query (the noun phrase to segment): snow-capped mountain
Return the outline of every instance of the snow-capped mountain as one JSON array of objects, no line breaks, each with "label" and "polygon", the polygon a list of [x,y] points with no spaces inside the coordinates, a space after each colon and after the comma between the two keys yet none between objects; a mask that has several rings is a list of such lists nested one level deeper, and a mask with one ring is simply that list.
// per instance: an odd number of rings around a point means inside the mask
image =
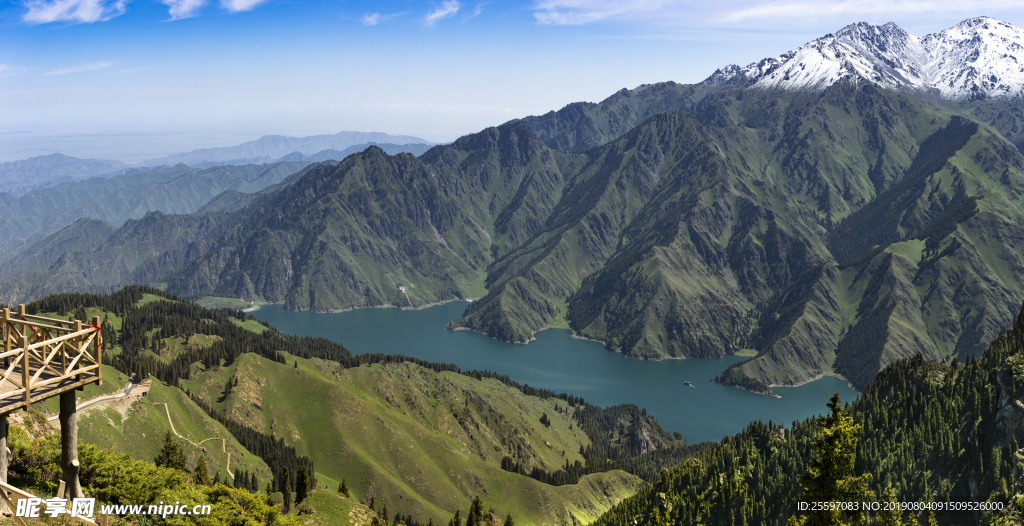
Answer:
[{"label": "snow-capped mountain", "polygon": [[949,29],[922,37],[912,36],[892,22],[879,27],[864,23],[852,24],[833,34],[829,34],[776,58],[768,58],[744,67],[732,65],[714,72],[704,83],[741,82],[755,86],[791,89],[822,89],[842,79],[851,77],[868,80],[889,88],[936,91],[943,97],[958,100],[1000,96],[1014,96],[1024,94],[1024,30],[1007,23],[986,17],[968,19]]}]

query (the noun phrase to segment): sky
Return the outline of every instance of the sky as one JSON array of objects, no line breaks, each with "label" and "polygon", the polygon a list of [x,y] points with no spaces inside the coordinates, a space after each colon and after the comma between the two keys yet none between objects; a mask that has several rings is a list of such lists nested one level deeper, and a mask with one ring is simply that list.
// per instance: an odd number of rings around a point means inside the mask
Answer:
[{"label": "sky", "polygon": [[577,101],[600,101],[620,89],[664,81],[697,83],[721,67],[778,55],[855,21],[883,24],[892,21],[916,36],[936,32],[981,14],[1024,27],[1024,0],[714,0],[440,0],[436,1],[170,0],[0,0],[0,162],[58,152],[79,157],[135,161],[198,148],[234,145],[267,134],[303,136],[354,130],[410,135],[441,143],[523,116],[547,113]]}]

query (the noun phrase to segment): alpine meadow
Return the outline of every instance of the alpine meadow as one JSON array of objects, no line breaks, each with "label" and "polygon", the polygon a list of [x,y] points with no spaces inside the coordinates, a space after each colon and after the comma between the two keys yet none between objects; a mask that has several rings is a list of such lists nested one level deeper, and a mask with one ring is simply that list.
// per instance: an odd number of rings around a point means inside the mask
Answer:
[{"label": "alpine meadow", "polygon": [[[241,143],[219,138],[192,150],[165,147],[112,160],[113,148],[81,158],[55,151],[75,140],[87,148],[161,135],[63,132],[43,138],[54,146],[14,149],[37,132],[13,131],[0,168],[0,289],[5,347],[0,353],[0,506],[2,524],[468,526],[684,526],[1021,525],[1024,516],[1024,28],[981,15],[922,37],[890,24],[853,23],[773,58],[720,67],[700,83],[654,82],[532,116],[523,113],[447,142],[379,132],[268,135]],[[576,376],[555,388],[531,380],[567,373],[512,347],[503,351],[533,376],[425,358],[426,336],[398,353],[301,328],[287,331],[259,317],[260,306],[311,312],[308,324],[326,327],[355,309],[429,309],[453,301],[469,301],[460,316],[434,328],[438,334],[530,345],[539,331],[559,330],[641,364],[726,360],[710,382],[673,379],[694,397],[665,393],[684,422],[703,387],[714,386],[721,418],[741,433],[694,444],[633,393],[635,379]],[[277,2],[60,3],[42,0],[13,6],[25,35],[50,27],[56,39],[166,8],[171,19],[129,33],[145,47],[185,27],[219,29],[230,43],[246,18],[283,7]],[[183,89],[193,101],[151,115],[222,105],[218,119],[237,127],[308,110],[297,90],[250,103],[261,89],[308,89],[333,66],[299,59],[322,39],[309,20],[306,47],[265,54],[269,65],[289,55],[309,80],[270,75],[243,53],[225,72],[260,71],[251,87],[214,99],[217,75],[196,66],[211,82]],[[443,24],[471,26],[497,6],[446,1],[412,24],[412,6],[340,17],[369,31],[406,31],[439,39]],[[632,2],[626,12],[597,1],[536,3],[535,26],[583,31],[682,3]],[[821,392],[816,414],[791,414],[785,421],[737,419],[744,401],[803,396],[791,389],[827,379],[848,383],[855,398]],[[135,79],[127,62],[95,63],[40,72],[0,63],[0,79],[30,106],[27,76],[55,83],[81,73]],[[417,114],[464,111],[456,104],[361,100],[313,107],[304,119],[334,119],[337,111]],[[402,40],[338,58],[368,68],[331,74],[372,77],[370,62],[408,44]],[[438,98],[424,65],[409,70],[415,88]],[[626,402],[603,405],[579,394],[583,384]],[[149,105],[175,90],[137,89]],[[393,321],[372,327],[380,333],[414,333]],[[490,115],[491,107],[467,100],[469,112]],[[121,80],[88,80],[83,92]]]}]

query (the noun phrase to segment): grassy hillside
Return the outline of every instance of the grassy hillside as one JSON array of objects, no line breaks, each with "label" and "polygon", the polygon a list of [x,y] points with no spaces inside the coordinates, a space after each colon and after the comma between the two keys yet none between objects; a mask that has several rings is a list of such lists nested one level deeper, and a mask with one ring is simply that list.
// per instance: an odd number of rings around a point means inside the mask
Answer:
[{"label": "grassy hillside", "polygon": [[[582,459],[580,450],[591,442],[560,400],[532,398],[493,379],[478,380],[455,373],[437,373],[413,364],[381,364],[345,369],[329,361],[288,357],[284,365],[253,355],[244,355],[229,366],[201,372],[181,385],[231,418],[254,428],[283,437],[316,464],[319,483],[333,489],[344,478],[354,497],[365,501],[371,496],[388,503],[392,511],[445,521],[455,509],[465,508],[473,496],[480,495],[487,506],[510,511],[527,523],[587,522],[641,485],[638,478],[621,472],[588,475],[580,484],[553,487],[500,469],[503,455],[550,472]],[[540,422],[545,413],[551,421],[548,427]]]},{"label": "grassy hillside", "polygon": [[[194,466],[201,456],[208,466],[211,479],[217,472],[221,481],[230,481],[236,469],[252,472],[262,481],[272,480],[271,472],[265,462],[244,448],[225,427],[210,417],[179,389],[167,386],[152,378],[153,383],[147,395],[140,399],[124,398],[81,410],[79,421],[79,439],[84,443],[91,443],[120,454],[126,454],[140,460],[151,461],[158,455],[166,432],[173,429],[185,446],[188,466]],[[79,406],[90,400],[119,393],[128,385],[129,374],[110,366],[110,360],[123,351],[121,344],[105,349],[104,385],[89,384],[77,396]],[[169,360],[189,346],[207,349],[215,338],[197,333],[189,338],[171,337],[162,340],[164,348],[160,350],[161,360]],[[122,316],[98,306],[88,306],[79,311],[87,320],[99,315],[113,331],[121,332]],[[142,294],[133,306],[141,307],[167,298],[154,294]],[[59,401],[56,396],[42,403],[47,415],[57,414]],[[64,316],[58,312],[42,312],[43,316]],[[264,327],[249,319],[245,326]],[[115,335],[106,334],[104,338],[117,340]]]}]

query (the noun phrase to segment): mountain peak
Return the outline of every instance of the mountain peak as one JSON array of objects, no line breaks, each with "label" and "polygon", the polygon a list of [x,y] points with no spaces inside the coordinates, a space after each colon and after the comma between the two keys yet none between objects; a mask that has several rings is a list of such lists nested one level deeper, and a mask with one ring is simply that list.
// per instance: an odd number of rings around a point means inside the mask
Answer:
[{"label": "mountain peak", "polygon": [[812,41],[801,47],[775,58],[767,58],[744,67],[731,66],[718,70],[703,83],[743,82],[757,87],[791,89],[823,89],[843,79],[866,80],[888,88],[936,92],[947,99],[968,100],[1001,96],[1018,96],[1024,94],[1024,30],[990,17],[981,16],[965,20],[949,29],[922,37],[912,36],[893,22],[880,26],[858,22]]}]

